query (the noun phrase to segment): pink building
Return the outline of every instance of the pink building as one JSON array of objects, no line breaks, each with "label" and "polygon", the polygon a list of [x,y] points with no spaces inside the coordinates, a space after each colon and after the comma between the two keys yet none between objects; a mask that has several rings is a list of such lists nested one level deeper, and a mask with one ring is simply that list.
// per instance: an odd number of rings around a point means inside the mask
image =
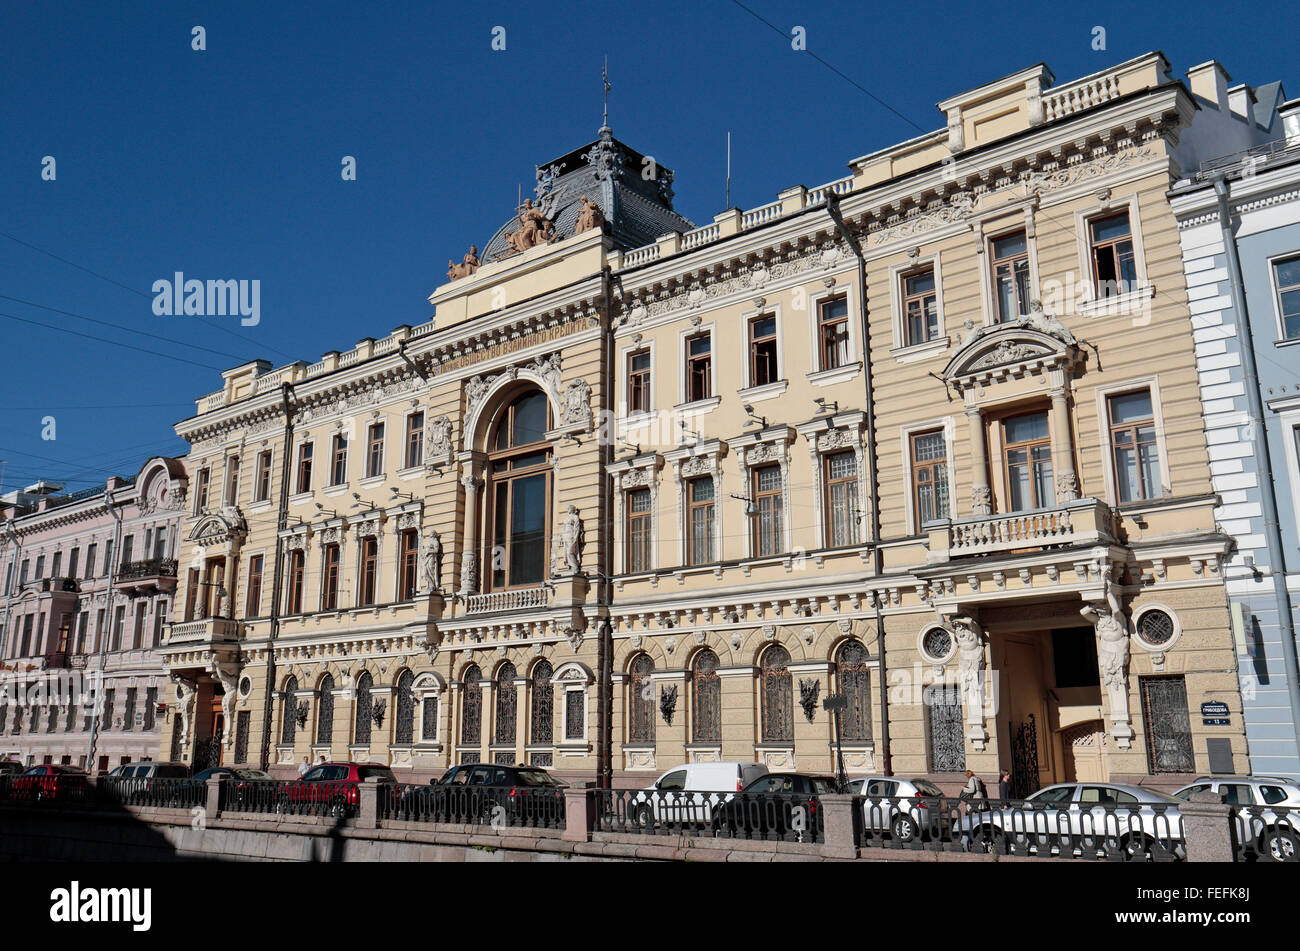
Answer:
[{"label": "pink building", "polygon": [[[179,530],[188,483],[183,459],[156,457],[147,461],[133,480],[110,478],[104,487],[59,495],[60,485],[42,482],[0,498],[0,727],[0,755],[30,764],[59,763],[87,766],[94,772],[156,756],[164,718],[165,674],[157,651],[174,599]],[[93,715],[97,700],[102,705],[98,719]]]}]

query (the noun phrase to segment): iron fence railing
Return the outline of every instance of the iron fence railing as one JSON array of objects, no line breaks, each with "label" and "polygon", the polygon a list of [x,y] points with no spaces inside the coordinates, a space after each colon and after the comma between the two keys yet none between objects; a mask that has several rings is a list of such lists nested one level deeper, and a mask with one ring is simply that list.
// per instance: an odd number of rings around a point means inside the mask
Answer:
[{"label": "iron fence railing", "polygon": [[738,793],[654,790],[603,790],[595,790],[595,827],[598,831],[655,835],[820,843],[824,841],[824,827],[821,807],[817,797],[790,793]]},{"label": "iron fence railing", "polygon": [[1232,810],[1234,833],[1233,847],[1235,861],[1300,862],[1300,809],[1288,807],[1262,805],[1236,806]]},{"label": "iron fence railing", "polygon": [[399,784],[381,789],[379,811],[381,819],[438,823],[486,825],[496,829],[513,827],[563,829],[565,825],[565,791],[559,787],[424,785]]},{"label": "iron fence railing", "polygon": [[99,777],[95,784],[96,798],[100,803],[159,808],[185,808],[204,807],[206,802],[206,787],[204,782],[186,778],[110,777]]},{"label": "iron fence railing", "polygon": [[321,781],[317,782],[262,780],[231,782],[227,780],[223,782],[220,810],[237,813],[268,813],[280,815],[354,817],[359,813],[360,795],[359,783],[344,781]]}]

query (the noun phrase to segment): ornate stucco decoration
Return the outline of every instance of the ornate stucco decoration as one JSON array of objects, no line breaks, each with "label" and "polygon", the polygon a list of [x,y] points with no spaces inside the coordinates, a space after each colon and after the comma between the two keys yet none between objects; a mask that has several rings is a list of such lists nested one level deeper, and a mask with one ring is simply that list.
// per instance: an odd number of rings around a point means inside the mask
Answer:
[{"label": "ornate stucco decoration", "polygon": [[427,469],[450,463],[452,454],[452,422],[446,414],[427,418],[424,431],[423,460]]},{"label": "ornate stucco decoration", "polygon": [[[807,442],[814,469],[820,471],[821,455],[848,450],[853,451],[856,464],[859,506],[870,497],[869,492],[865,438],[866,413],[861,411],[854,411],[804,423],[797,427],[798,434]],[[815,511],[824,511],[822,480],[813,480]],[[864,512],[857,512],[854,533],[855,540],[861,542],[865,525]],[[828,527],[822,524],[822,546],[830,545],[830,536]]]},{"label": "ornate stucco decoration", "polygon": [[1092,160],[1082,160],[1054,169],[1030,174],[1025,180],[1024,187],[1027,194],[1044,194],[1103,177],[1111,173],[1141,162],[1157,158],[1157,152],[1147,144],[1134,148],[1126,148]]},{"label": "ornate stucco decoration", "polygon": [[915,236],[951,224],[963,221],[974,215],[978,208],[978,197],[970,192],[958,192],[945,201],[937,203],[897,221],[889,220],[883,227],[871,233],[871,243],[878,246],[901,238]]},{"label": "ornate stucco decoration", "polygon": [[295,415],[295,423],[300,424],[335,415],[366,406],[391,402],[410,392],[428,386],[419,376],[412,373],[409,377],[380,385],[361,386],[349,392],[302,406]]},{"label": "ornate stucco decoration", "polygon": [[569,505],[567,511],[560,524],[556,539],[552,573],[555,577],[576,575],[581,573],[581,562],[583,546],[583,524],[577,506]]},{"label": "ornate stucco decoration", "polygon": [[222,746],[228,750],[233,746],[235,735],[235,706],[238,699],[238,685],[240,668],[237,658],[220,658],[213,652],[207,655],[206,671],[221,683],[224,693],[221,702],[223,714],[223,729]]},{"label": "ornate stucco decoration", "polygon": [[1129,710],[1128,672],[1130,631],[1128,622],[1111,582],[1107,579],[1104,586],[1104,594],[1102,598],[1089,601],[1081,611],[1082,616],[1094,623],[1098,639],[1097,652],[1102,686],[1106,690],[1110,708],[1111,734],[1121,749],[1129,749],[1134,735]]},{"label": "ornate stucco decoration", "polygon": [[216,512],[209,512],[201,516],[189,535],[189,540],[202,545],[219,545],[234,541],[241,542],[247,533],[247,526],[241,511],[236,506],[227,506]]},{"label": "ornate stucco decoration", "polygon": [[[779,466],[781,475],[781,483],[785,490],[782,494],[784,544],[781,549],[789,550],[791,510],[790,503],[790,445],[796,436],[795,429],[782,425],[740,437],[731,441],[731,447],[736,450],[739,461],[742,484],[748,486],[752,484],[751,473],[756,468],[772,464]],[[753,542],[752,533],[747,533],[747,543],[752,557]]]},{"label": "ornate stucco decoration", "polygon": [[[465,415],[462,427],[462,439],[468,442],[469,434],[477,432],[480,417],[490,402],[490,397],[503,387],[519,380],[527,380],[537,383],[546,393],[559,419],[565,419],[567,394],[561,392],[561,354],[557,351],[543,357],[538,357],[526,364],[507,367],[495,374],[473,376],[464,383]],[[590,426],[591,412],[588,404],[586,412],[586,426]],[[578,407],[579,397],[573,398],[573,407]],[[586,391],[589,397],[590,390],[589,385]]]},{"label": "ornate stucco decoration", "polygon": [[575,234],[581,234],[593,229],[603,228],[605,217],[599,206],[584,195],[579,198],[582,208],[575,226]]},{"label": "ornate stucco decoration", "polygon": [[953,617],[950,622],[950,629],[954,634],[963,708],[967,727],[967,737],[977,751],[984,750],[988,737],[984,724],[985,694],[985,668],[984,635],[977,623],[971,617]]},{"label": "ornate stucco decoration", "polygon": [[1069,372],[1084,356],[1074,336],[1056,317],[1042,313],[1035,301],[1035,311],[1015,321],[986,327],[973,327],[964,334],[960,344],[945,368],[943,376],[960,392],[987,385],[998,380],[1057,370]]},{"label": "ornate stucco decoration", "polygon": [[354,524],[354,532],[357,538],[363,538],[381,535],[382,526],[386,518],[385,513],[372,513],[365,516],[359,517]]},{"label": "ornate stucco decoration", "polygon": [[420,550],[420,573],[418,594],[425,595],[438,592],[441,587],[441,568],[442,546],[439,533],[431,531],[421,539]]},{"label": "ornate stucco decoration", "polygon": [[583,379],[569,381],[564,391],[558,428],[564,430],[579,428],[584,431],[590,428],[593,418],[590,402],[591,385]]},{"label": "ornate stucco decoration", "polygon": [[800,691],[800,705],[809,723],[814,721],[816,708],[820,690],[821,682],[815,678],[802,678],[799,683]]},{"label": "ornate stucco decoration", "polygon": [[189,749],[191,745],[193,727],[196,704],[196,684],[194,680],[185,678],[175,673],[170,673],[169,677],[175,688],[177,696],[177,713],[181,719],[182,749]]},{"label": "ornate stucco decoration", "polygon": [[[615,481],[614,503],[615,507],[615,525],[625,525],[626,492],[635,489],[648,488],[650,496],[651,537],[657,537],[658,528],[659,492],[657,473],[665,460],[659,453],[647,453],[610,464],[609,470]],[[617,546],[618,571],[627,571],[625,546]]]}]

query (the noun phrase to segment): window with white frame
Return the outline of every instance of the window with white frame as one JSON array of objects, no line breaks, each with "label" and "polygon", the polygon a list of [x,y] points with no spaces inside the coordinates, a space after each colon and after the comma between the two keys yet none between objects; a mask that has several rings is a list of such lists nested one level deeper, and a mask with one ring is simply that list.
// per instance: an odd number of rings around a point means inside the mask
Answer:
[{"label": "window with white frame", "polygon": [[701,476],[686,483],[687,509],[686,529],[687,533],[687,562],[691,565],[708,564],[716,560],[715,534],[716,512],[715,487],[712,476]]},{"label": "window with white frame", "polygon": [[1014,321],[1029,312],[1031,291],[1029,250],[1027,236],[1024,229],[991,238],[989,242],[989,251],[991,274],[993,284],[996,322],[1003,323]]},{"label": "window with white frame", "polygon": [[846,366],[850,361],[848,303],[846,296],[841,295],[820,301],[818,305],[818,350],[820,357],[820,370],[832,370]]},{"label": "window with white frame", "polygon": [[1277,307],[1280,335],[1280,339],[1293,340],[1300,339],[1300,255],[1272,261],[1272,272],[1277,298]]},{"label": "window with white frame", "polygon": [[1088,233],[1094,293],[1098,299],[1117,296],[1136,290],[1138,283],[1137,265],[1129,213],[1127,210],[1091,219],[1088,223]]},{"label": "window with white frame", "polygon": [[1162,492],[1160,458],[1150,389],[1143,389],[1106,397],[1116,499],[1122,503],[1161,497]]},{"label": "window with white frame", "polygon": [[685,373],[687,402],[698,402],[712,397],[712,332],[705,331],[690,336],[685,340],[686,348]]},{"label": "window with white frame", "polygon": [[903,346],[915,346],[936,339],[940,334],[937,290],[934,266],[930,265],[901,274],[901,305],[904,323]]}]

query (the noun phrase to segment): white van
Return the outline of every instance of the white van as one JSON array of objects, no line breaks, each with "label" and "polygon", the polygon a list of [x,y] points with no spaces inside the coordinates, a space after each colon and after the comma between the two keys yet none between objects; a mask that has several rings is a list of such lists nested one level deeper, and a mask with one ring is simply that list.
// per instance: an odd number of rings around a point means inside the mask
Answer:
[{"label": "white van", "polygon": [[630,799],[628,817],[640,828],[647,829],[657,823],[707,824],[711,821],[714,808],[730,799],[750,783],[769,772],[765,765],[755,762],[686,763],[662,774],[653,784]]}]

